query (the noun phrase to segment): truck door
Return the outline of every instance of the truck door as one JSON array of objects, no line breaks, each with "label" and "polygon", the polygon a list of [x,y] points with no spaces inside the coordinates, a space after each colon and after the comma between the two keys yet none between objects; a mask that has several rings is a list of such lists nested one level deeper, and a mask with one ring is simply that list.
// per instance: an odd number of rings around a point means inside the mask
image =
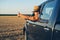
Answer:
[{"label": "truck door", "polygon": [[[41,19],[40,22],[36,23],[38,22],[29,22],[29,20],[26,26],[27,26],[27,30],[26,28],[27,31],[26,34],[27,32],[27,40],[51,40],[52,36],[52,30],[53,26],[48,26],[49,22],[48,23],[46,22],[51,20],[49,20],[51,16],[56,3],[56,1],[54,0],[55,1],[50,1],[45,4],[41,13],[43,14],[41,15],[40,16]],[[53,21],[54,21],[54,20],[53,19]],[[52,25],[52,24],[51,23],[51,25]]]},{"label": "truck door", "polygon": [[[53,1],[47,2],[44,6],[43,11],[42,9],[42,14],[40,18],[43,20],[41,21],[48,20],[47,26],[44,27],[43,25],[43,30],[40,34],[42,33],[41,38],[39,39],[44,40],[51,40],[52,36],[52,32],[53,34],[52,30],[53,26],[51,26],[52,24],[49,26],[48,27],[50,19],[50,18],[52,14],[55,7],[56,1],[55,0]],[[44,24],[44,23],[43,22],[43,24]]]}]

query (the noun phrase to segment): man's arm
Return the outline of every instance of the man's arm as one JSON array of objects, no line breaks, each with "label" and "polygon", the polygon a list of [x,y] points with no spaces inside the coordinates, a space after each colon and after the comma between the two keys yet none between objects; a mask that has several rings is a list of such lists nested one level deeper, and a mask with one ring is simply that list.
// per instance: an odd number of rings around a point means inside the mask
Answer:
[{"label": "man's arm", "polygon": [[39,13],[38,12],[34,12],[34,16],[26,16],[22,14],[20,14],[20,18],[21,17],[25,19],[34,21],[40,19],[38,17]]}]

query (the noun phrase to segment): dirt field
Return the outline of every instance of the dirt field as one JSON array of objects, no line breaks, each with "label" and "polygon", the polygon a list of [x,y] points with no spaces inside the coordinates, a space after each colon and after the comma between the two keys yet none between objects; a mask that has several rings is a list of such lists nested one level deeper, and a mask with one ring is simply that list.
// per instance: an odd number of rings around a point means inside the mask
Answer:
[{"label": "dirt field", "polygon": [[0,40],[24,40],[23,30],[22,30],[24,26],[25,22],[25,20],[16,16],[0,16]]}]

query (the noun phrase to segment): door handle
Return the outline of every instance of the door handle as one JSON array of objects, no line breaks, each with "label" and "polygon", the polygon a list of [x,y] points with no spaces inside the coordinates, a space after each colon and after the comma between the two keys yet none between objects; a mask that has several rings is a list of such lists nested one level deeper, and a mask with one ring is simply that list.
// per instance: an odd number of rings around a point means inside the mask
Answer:
[{"label": "door handle", "polygon": [[58,31],[55,32],[58,33]]},{"label": "door handle", "polygon": [[49,28],[45,28],[43,29],[49,31]]}]

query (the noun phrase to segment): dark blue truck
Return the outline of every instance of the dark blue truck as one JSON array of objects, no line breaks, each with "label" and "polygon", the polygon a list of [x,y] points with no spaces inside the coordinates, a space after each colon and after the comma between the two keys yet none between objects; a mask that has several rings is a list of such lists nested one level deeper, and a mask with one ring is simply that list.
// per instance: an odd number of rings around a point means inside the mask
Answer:
[{"label": "dark blue truck", "polygon": [[[25,30],[26,28],[25,33],[25,40],[60,40],[60,0],[49,0],[45,2],[45,5],[43,2],[42,6],[43,4],[42,9],[42,13],[41,11],[42,15],[40,15],[40,18],[43,19],[48,20],[48,23],[44,22],[45,21],[41,22],[34,22],[27,20],[25,26]],[[41,19],[41,21],[42,21],[42,20]]]}]

